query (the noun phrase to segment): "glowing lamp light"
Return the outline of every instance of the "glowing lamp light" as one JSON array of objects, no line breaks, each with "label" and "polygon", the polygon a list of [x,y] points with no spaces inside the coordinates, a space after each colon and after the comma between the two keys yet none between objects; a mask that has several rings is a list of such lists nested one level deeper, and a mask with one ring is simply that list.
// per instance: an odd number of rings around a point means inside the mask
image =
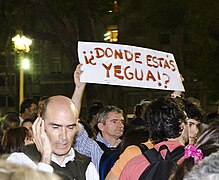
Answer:
[{"label": "glowing lamp light", "polygon": [[15,49],[19,51],[23,51],[28,52],[30,51],[30,47],[28,47],[32,44],[32,40],[28,38],[26,38],[26,37],[22,35],[21,37],[20,34],[17,34],[16,36],[12,38],[12,42],[14,42]]},{"label": "glowing lamp light", "polygon": [[23,59],[21,62],[21,68],[25,70],[30,68],[30,64],[29,59]]}]

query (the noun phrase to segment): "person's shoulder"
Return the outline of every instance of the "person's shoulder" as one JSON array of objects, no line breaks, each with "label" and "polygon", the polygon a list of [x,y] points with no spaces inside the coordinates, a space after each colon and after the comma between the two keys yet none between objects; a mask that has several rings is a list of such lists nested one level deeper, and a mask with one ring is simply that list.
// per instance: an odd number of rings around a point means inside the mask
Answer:
[{"label": "person's shoulder", "polygon": [[134,125],[135,126],[144,126],[146,123],[146,121],[140,117],[137,117],[131,121],[130,124]]},{"label": "person's shoulder", "polygon": [[135,157],[128,161],[123,170],[120,176],[120,179],[124,179],[125,177],[125,179],[130,177],[134,177],[135,175],[136,179],[137,179],[144,170],[144,169],[148,167],[149,163],[146,158],[145,158],[143,154],[140,154],[136,156]]},{"label": "person's shoulder", "polygon": [[124,153],[125,154],[130,154],[128,153],[134,154],[132,153],[136,154],[140,154],[141,152],[141,151],[138,146],[134,145],[129,145],[131,146],[128,146],[122,154]]},{"label": "person's shoulder", "polygon": [[142,143],[144,144],[150,149],[154,147],[154,144],[150,141],[146,141],[148,142]]},{"label": "person's shoulder", "polygon": [[127,147],[124,151],[119,157],[119,161],[122,162],[122,161],[127,162],[125,161],[129,160],[138,155],[141,154],[141,150],[136,146],[135,145],[131,145]]},{"label": "person's shoulder", "polygon": [[75,156],[75,160],[81,160],[87,163],[88,165],[91,161],[91,158],[85,155],[80,153],[76,150],[74,148]]},{"label": "person's shoulder", "polygon": [[139,154],[134,157],[129,161],[128,160],[127,166],[128,164],[132,166],[134,165],[138,165],[142,163],[147,163],[148,162],[144,155],[143,154]]},{"label": "person's shoulder", "polygon": [[166,145],[168,148],[170,152],[171,152],[178,147],[183,147],[183,145],[177,140],[169,140],[167,141],[163,141],[159,143],[154,145],[154,148],[158,150],[162,145]]},{"label": "person's shoulder", "polygon": [[15,153],[11,153],[7,158],[7,161],[14,163],[21,163],[30,159],[27,155],[22,152],[13,152]]},{"label": "person's shoulder", "polygon": [[23,150],[24,155],[25,154],[31,159],[35,162],[39,162],[41,158],[41,154],[40,153],[37,149],[36,145],[34,143],[32,144],[26,145]]},{"label": "person's shoulder", "polygon": [[99,175],[94,164],[91,162],[90,162],[86,170],[86,179],[91,180],[99,180]]},{"label": "person's shoulder", "polygon": [[[127,147],[121,155],[125,157],[127,156],[131,156],[134,157],[140,154],[142,154],[141,149],[136,145],[131,145]],[[147,143],[142,143],[145,144],[149,149],[153,148],[153,144],[150,142],[145,142]]]}]

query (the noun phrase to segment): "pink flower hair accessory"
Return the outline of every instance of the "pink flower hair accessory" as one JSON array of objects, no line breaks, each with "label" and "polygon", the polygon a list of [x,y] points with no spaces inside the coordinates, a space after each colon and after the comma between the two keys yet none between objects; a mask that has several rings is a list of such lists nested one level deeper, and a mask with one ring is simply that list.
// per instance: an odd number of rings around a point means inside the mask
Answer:
[{"label": "pink flower hair accessory", "polygon": [[192,157],[194,160],[195,164],[197,164],[197,162],[203,159],[203,154],[201,150],[201,149],[196,148],[195,145],[191,144],[188,144],[185,148],[185,153],[184,151],[185,157],[186,159],[190,157]]}]

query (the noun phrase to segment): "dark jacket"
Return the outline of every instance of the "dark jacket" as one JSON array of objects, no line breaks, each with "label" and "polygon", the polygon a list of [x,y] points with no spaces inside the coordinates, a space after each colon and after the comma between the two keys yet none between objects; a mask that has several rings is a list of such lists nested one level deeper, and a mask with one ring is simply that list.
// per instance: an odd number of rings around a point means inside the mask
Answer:
[{"label": "dark jacket", "polygon": [[[54,173],[58,174],[63,180],[85,180],[86,178],[85,173],[89,164],[91,160],[89,157],[85,156],[74,150],[75,152],[75,157],[73,161],[69,161],[66,165],[66,167],[61,167],[57,164],[56,163],[51,161],[51,164],[50,164],[54,169]],[[41,155],[37,149],[35,145],[36,144],[26,145],[23,151],[29,158],[33,161],[37,163],[40,161],[41,157]]]}]

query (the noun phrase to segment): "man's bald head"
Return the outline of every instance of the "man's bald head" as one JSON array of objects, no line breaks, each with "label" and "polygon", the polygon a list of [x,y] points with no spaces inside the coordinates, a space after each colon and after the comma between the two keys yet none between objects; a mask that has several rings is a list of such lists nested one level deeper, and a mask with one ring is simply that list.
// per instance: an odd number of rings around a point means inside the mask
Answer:
[{"label": "man's bald head", "polygon": [[59,95],[55,95],[57,96],[52,96],[46,99],[43,104],[42,109],[40,113],[40,116],[44,119],[46,117],[47,111],[51,109],[52,111],[57,112],[55,111],[65,110],[72,111],[78,118],[78,113],[76,109],[74,104],[71,99],[65,96]]}]

